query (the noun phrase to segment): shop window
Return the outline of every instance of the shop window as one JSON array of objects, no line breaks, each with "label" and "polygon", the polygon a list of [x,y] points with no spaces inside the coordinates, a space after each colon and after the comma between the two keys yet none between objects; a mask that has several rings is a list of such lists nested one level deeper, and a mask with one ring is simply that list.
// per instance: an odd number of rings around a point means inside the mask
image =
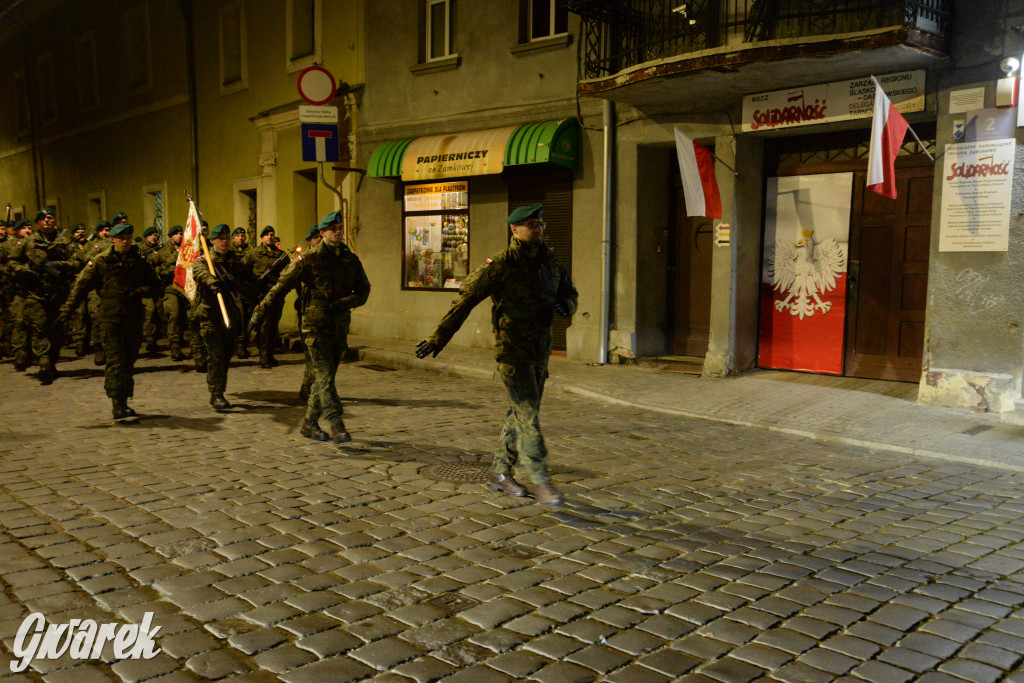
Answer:
[{"label": "shop window", "polygon": [[286,9],[286,32],[287,68],[290,73],[322,62],[321,36],[322,12],[322,0],[287,0]]},{"label": "shop window", "polygon": [[469,181],[454,181],[441,183],[405,185],[403,202],[403,289],[457,290],[468,273],[469,257]]},{"label": "shop window", "polygon": [[528,29],[525,42],[539,40],[567,33],[568,29],[568,15],[567,0],[526,0],[527,8],[526,24]]},{"label": "shop window", "polygon": [[128,88],[133,91],[148,90],[152,85],[150,40],[148,4],[142,3],[125,12],[123,40],[125,61],[124,65]]},{"label": "shop window", "polygon": [[224,95],[247,88],[247,40],[244,7],[241,2],[235,2],[220,9],[219,18],[220,56],[220,93]]},{"label": "shop window", "polygon": [[99,102],[96,52],[95,43],[95,34],[91,31],[76,38],[76,51],[75,70],[77,90],[77,99],[79,107],[83,109],[91,109],[97,107]]}]

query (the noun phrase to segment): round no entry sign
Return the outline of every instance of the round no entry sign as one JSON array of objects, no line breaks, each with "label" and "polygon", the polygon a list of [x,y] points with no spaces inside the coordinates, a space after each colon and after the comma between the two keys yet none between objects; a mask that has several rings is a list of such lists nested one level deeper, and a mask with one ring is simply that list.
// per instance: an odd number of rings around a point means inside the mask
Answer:
[{"label": "round no entry sign", "polygon": [[298,91],[303,100],[313,105],[323,105],[332,100],[336,92],[336,84],[332,74],[324,68],[319,66],[310,66],[302,71],[298,78]]}]

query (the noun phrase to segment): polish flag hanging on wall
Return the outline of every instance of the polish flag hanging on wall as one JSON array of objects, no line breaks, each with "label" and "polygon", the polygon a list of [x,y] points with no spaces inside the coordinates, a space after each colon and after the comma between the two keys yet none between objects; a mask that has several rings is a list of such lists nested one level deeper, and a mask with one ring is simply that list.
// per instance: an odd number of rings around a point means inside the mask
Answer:
[{"label": "polish flag hanging on wall", "polygon": [[866,188],[886,197],[896,199],[896,188],[894,164],[908,127],[908,122],[896,109],[879,85],[875,80],[875,94]]},{"label": "polish flag hanging on wall", "polygon": [[675,137],[678,160],[688,217],[697,216],[722,219],[722,206],[714,168],[714,159],[707,149],[683,133],[679,128],[675,128]]}]

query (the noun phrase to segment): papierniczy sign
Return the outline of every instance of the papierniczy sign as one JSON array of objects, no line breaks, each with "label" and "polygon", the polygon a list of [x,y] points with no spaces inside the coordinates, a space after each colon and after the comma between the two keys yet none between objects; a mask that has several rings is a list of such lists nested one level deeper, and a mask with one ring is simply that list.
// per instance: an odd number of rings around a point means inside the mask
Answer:
[{"label": "papierniczy sign", "polygon": [[152,627],[154,612],[146,612],[140,625],[121,625],[110,623],[100,624],[90,619],[72,619],[66,624],[47,624],[44,616],[40,613],[32,613],[24,619],[17,632],[12,650],[17,660],[10,663],[10,670],[14,673],[25,671],[33,660],[56,660],[66,655],[76,660],[100,660],[104,646],[108,644],[112,647],[115,659],[151,659],[162,651],[156,646],[154,638],[163,627]]},{"label": "papierniczy sign", "polygon": [[[869,76],[858,79],[807,86],[751,95],[744,98],[743,105],[742,131],[749,132],[872,117],[875,87]],[[900,113],[924,111],[925,70],[916,70],[877,76],[886,94]]]}]

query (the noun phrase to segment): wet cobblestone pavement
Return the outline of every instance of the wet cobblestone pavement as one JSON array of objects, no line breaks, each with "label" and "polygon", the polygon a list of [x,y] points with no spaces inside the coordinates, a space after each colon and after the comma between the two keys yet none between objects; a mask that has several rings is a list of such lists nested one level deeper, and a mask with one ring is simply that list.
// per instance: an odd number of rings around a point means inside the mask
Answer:
[{"label": "wet cobblestone pavement", "polygon": [[9,671],[16,632],[28,613],[41,612],[51,624],[89,618],[98,622],[139,623],[152,611],[162,653],[149,660],[115,660],[109,646],[100,660],[34,660],[22,679],[53,681],[151,680],[420,681],[754,681],[1024,681],[1016,672],[1024,655],[1024,474],[1006,469],[915,457],[556,395],[546,396],[542,417],[554,481],[568,497],[556,510],[488,491],[480,482],[505,409],[501,384],[356,363],[343,366],[337,379],[354,441],[341,448],[299,436],[301,356],[291,354],[273,371],[246,360],[230,370],[227,397],[237,407],[223,414],[210,410],[203,377],[164,357],[142,361],[133,405],[143,417],[139,425],[113,425],[99,370],[85,359],[61,363],[62,376],[49,388],[0,364],[0,397],[11,410],[0,434],[0,640],[0,676]]}]

